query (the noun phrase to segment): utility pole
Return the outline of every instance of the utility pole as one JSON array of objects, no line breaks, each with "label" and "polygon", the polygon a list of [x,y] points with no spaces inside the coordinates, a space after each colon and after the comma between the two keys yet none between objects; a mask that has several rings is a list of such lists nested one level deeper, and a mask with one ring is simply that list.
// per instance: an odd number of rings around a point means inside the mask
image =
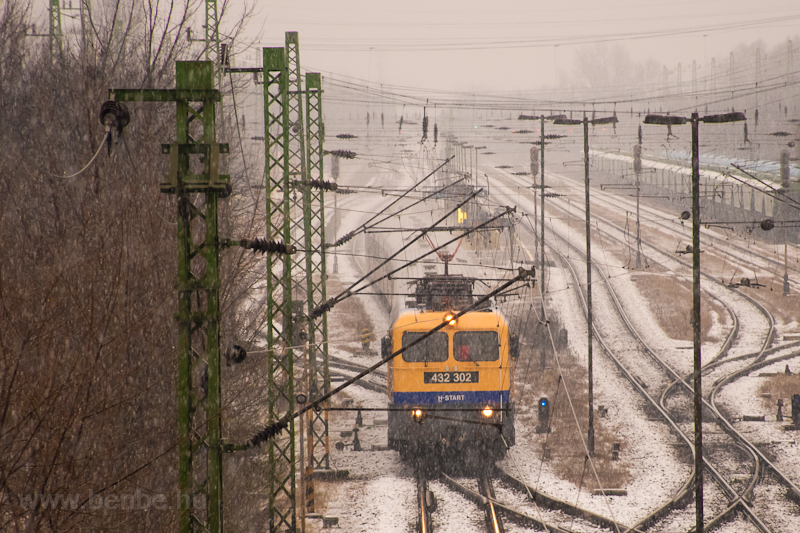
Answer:
[{"label": "utility pole", "polygon": [[541,245],[540,260],[540,291],[542,295],[542,316],[544,316],[544,307],[545,305],[544,296],[546,288],[545,249],[545,211],[544,207],[545,187],[545,132],[544,124],[545,119],[544,115],[540,115],[540,137],[541,149],[540,153],[541,161],[540,165],[541,181],[540,199],[541,205],[541,230],[540,241]]},{"label": "utility pole", "polygon": [[92,23],[91,0],[79,0],[80,8],[81,33],[82,39],[82,49],[85,55],[93,48],[93,40],[91,31],[90,31]]},{"label": "utility pole", "polygon": [[758,126],[758,117],[759,113],[758,106],[758,96],[760,76],[761,64],[761,58],[760,47],[758,47],[756,51],[756,60],[755,83],[755,88],[754,92],[755,102],[755,123],[756,129]]},{"label": "utility pole", "polygon": [[[318,186],[308,185],[304,188],[305,245],[307,281],[307,308],[312,309],[327,301],[326,278],[324,191],[322,186],[324,126],[322,120],[322,97],[321,74],[309,72],[306,76],[306,145],[308,149],[308,181],[319,181]],[[328,336],[327,313],[323,313],[321,318],[308,321],[309,335],[308,354],[309,398],[312,401],[330,391],[330,378],[328,366]],[[328,422],[328,409],[312,410],[308,413],[309,430],[308,435],[309,461],[306,473],[306,507],[309,512],[314,512],[314,470],[330,468]]]},{"label": "utility pole", "polygon": [[699,147],[698,132],[699,118],[697,112],[691,114],[692,142],[692,235],[693,293],[693,333],[694,397],[694,409],[695,425],[694,432],[696,483],[697,488],[695,496],[696,514],[696,533],[703,533],[704,521],[704,500],[703,487],[704,475],[702,429],[702,393],[701,318],[700,265],[700,216],[699,193]]},{"label": "utility pole", "polygon": [[215,67],[215,72],[217,80],[216,86],[221,90],[222,89],[223,65],[221,65],[220,50],[219,21],[217,4],[217,0],[205,0],[205,59],[213,63]]},{"label": "utility pole", "polygon": [[[289,161],[289,83],[288,58],[285,48],[263,48],[263,88],[264,106],[267,230],[267,239],[279,237],[286,243],[291,242],[290,217],[291,184]],[[292,311],[292,259],[285,255],[280,262],[267,256],[267,290],[268,392],[269,424],[275,423],[287,412],[295,412],[294,380],[294,327]],[[295,424],[292,418],[285,431],[268,442],[269,531],[296,530],[295,442]]]},{"label": "utility pole", "polygon": [[68,11],[78,11],[81,28],[81,50],[84,54],[88,54],[91,42],[91,7],[90,0],[78,0],[78,7],[76,8],[71,7],[71,1],[68,7],[65,5],[60,8],[61,12]]},{"label": "utility pole", "polygon": [[637,270],[641,268],[641,244],[640,221],[640,185],[641,163],[642,148],[641,125],[639,125],[639,143],[634,146],[634,171],[636,178],[635,184],[636,192],[636,268]]},{"label": "utility pole", "polygon": [[51,61],[61,54],[62,48],[63,34],[61,20],[61,11],[60,0],[50,0],[49,17],[49,45]]},{"label": "utility pole", "polygon": [[[589,161],[588,126],[590,121],[585,115],[582,121],[574,119],[558,119],[554,120],[554,125],[572,125],[583,124],[584,142],[585,212],[586,225],[585,229],[586,235],[587,294],[587,324],[588,340],[587,353],[588,375],[588,422],[587,445],[589,453],[593,456],[595,449],[595,440],[593,406],[593,323],[591,237],[590,199]],[[595,118],[591,120],[592,124],[616,124],[617,120],[616,115],[611,117]]]},{"label": "utility pole", "polygon": [[595,437],[593,419],[593,327],[592,302],[592,288],[591,239],[590,232],[591,228],[590,215],[590,194],[589,169],[588,119],[584,116],[583,120],[584,140],[585,193],[586,243],[587,289],[588,359],[588,428],[587,445],[590,456],[595,454]]},{"label": "utility pole", "polygon": [[692,305],[693,337],[693,362],[694,368],[693,381],[694,435],[695,457],[695,479],[696,533],[704,533],[703,486],[704,471],[702,429],[702,399],[701,317],[700,266],[700,204],[699,143],[698,126],[700,121],[707,123],[726,123],[746,120],[742,112],[732,112],[725,114],[704,116],[700,118],[697,112],[692,114],[690,119],[676,116],[646,115],[644,124],[677,125],[685,124],[690,121],[692,130],[692,239],[693,291]]},{"label": "utility pole", "polygon": [[[162,152],[170,157],[170,172],[160,186],[162,192],[176,195],[178,208],[178,313],[178,444],[179,468],[179,530],[183,533],[197,531],[199,525],[211,533],[220,533],[223,529],[221,382],[220,369],[220,301],[218,199],[230,194],[230,177],[219,174],[219,155],[228,151],[228,145],[216,143],[216,105],[222,97],[214,87],[214,64],[207,62],[176,62],[176,90],[141,89],[110,89],[111,100],[126,101],[176,102],[176,143],[162,145]],[[203,132],[194,139],[188,130],[191,121],[201,124]],[[192,174],[190,162],[202,158],[202,174]],[[202,201],[192,200],[192,195],[203,195]],[[203,225],[205,232],[194,233]]]}]

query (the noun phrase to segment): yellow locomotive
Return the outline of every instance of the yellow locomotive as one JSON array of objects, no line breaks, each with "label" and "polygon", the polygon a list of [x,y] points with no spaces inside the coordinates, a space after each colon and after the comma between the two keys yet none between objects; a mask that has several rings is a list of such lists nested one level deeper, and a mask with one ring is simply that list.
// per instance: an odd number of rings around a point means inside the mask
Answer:
[{"label": "yellow locomotive", "polygon": [[429,453],[467,452],[471,450],[497,457],[503,456],[508,446],[514,445],[514,373],[519,350],[517,337],[510,334],[508,324],[499,309],[489,307],[469,312],[455,319],[457,313],[471,304],[473,279],[456,276],[429,275],[417,283],[417,307],[403,310],[395,321],[389,336],[382,341],[384,356],[407,346],[444,321],[446,326],[420,342],[408,348],[390,362],[388,385],[389,404],[388,445],[405,456]]}]

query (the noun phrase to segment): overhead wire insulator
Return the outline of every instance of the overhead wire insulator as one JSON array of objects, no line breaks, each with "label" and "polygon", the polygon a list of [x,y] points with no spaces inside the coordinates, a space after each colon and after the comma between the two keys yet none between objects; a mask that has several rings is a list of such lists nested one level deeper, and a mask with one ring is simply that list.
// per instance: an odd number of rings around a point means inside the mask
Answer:
[{"label": "overhead wire insulator", "polygon": [[274,438],[289,426],[289,422],[292,417],[292,413],[288,413],[279,420],[274,423],[267,426],[251,438],[249,442],[250,446],[260,446],[260,444]]},{"label": "overhead wire insulator", "polygon": [[241,246],[246,249],[252,249],[256,253],[275,253],[285,255],[290,255],[296,253],[296,247],[290,244],[286,244],[281,241],[269,240],[262,238],[257,238],[255,239],[246,239],[241,241]]},{"label": "overhead wire insulator", "polygon": [[128,125],[130,121],[130,114],[126,106],[122,103],[114,101],[107,101],[102,104],[101,109],[99,114],[100,122],[103,126],[116,128],[119,135],[121,134],[124,127]]},{"label": "overhead wire insulator", "polygon": [[323,154],[329,154],[345,159],[354,159],[356,156],[355,152],[348,150],[333,150],[329,151],[325,150]]},{"label": "overhead wire insulator", "polygon": [[[336,298],[332,298],[327,301],[313,309],[309,314],[309,319],[314,320],[320,317],[325,313],[331,310],[337,302]],[[346,296],[350,295],[349,290]]]},{"label": "overhead wire insulator", "polygon": [[338,185],[334,182],[319,180],[309,180],[303,183],[312,188],[320,190],[329,191],[337,191]]},{"label": "overhead wire insulator", "polygon": [[326,245],[326,247],[336,247],[340,246],[344,244],[350,240],[355,236],[355,231],[352,231],[344,235],[332,244]]},{"label": "overhead wire insulator", "polygon": [[338,194],[348,195],[349,194],[354,194],[357,192],[351,189],[342,188],[338,188],[334,191]]},{"label": "overhead wire insulator", "polygon": [[340,139],[353,139],[357,138],[357,136],[352,134],[339,134],[335,136]]},{"label": "overhead wire insulator", "polygon": [[434,139],[434,144],[438,143],[438,126],[435,122],[433,131]]},{"label": "overhead wire insulator", "polygon": [[128,125],[130,121],[130,114],[126,106],[122,103],[111,100],[103,103],[99,115],[100,122],[106,130],[107,134],[106,138],[109,155],[111,153],[113,140],[112,139],[111,128],[115,128],[117,137],[121,137],[124,127]]},{"label": "overhead wire insulator", "polygon": [[422,139],[423,143],[426,139],[427,141],[428,123],[428,117],[424,115],[422,123]]}]

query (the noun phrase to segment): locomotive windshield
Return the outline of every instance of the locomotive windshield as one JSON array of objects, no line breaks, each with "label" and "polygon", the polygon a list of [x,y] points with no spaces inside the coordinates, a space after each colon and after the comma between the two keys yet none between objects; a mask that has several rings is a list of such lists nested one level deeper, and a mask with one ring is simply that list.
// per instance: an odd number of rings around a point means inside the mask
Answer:
[{"label": "locomotive windshield", "polygon": [[[446,333],[442,332],[435,332],[429,337],[425,339],[403,352],[402,356],[404,361],[409,362],[445,362],[448,358],[448,337]],[[402,341],[404,347],[427,333],[425,332],[403,332]]]},{"label": "locomotive windshield", "polygon": [[454,342],[453,351],[454,357],[456,361],[495,361],[499,359],[499,338],[496,331],[460,331],[455,333],[453,338]]}]

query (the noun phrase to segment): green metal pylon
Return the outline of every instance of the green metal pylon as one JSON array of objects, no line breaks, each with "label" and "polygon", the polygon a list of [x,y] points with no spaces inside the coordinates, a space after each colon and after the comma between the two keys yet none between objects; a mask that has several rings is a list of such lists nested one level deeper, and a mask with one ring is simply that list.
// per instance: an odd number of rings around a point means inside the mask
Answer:
[{"label": "green metal pylon", "polygon": [[[289,116],[289,85],[288,60],[285,48],[263,48],[263,92],[264,102],[267,239],[281,237],[285,243],[291,243],[290,222],[290,196],[292,192],[290,183]],[[285,412],[294,412],[294,366],[292,300],[292,259],[286,255],[278,262],[269,255],[267,261],[268,393],[269,423],[275,423]],[[295,437],[295,425],[292,419],[287,430],[269,442],[269,531],[296,530]]]},{"label": "green metal pylon", "polygon": [[217,88],[222,89],[222,82],[223,70],[220,61],[220,48],[219,23],[217,0],[205,0],[205,59],[213,63],[215,67],[215,73],[217,80]]},{"label": "green metal pylon", "polygon": [[49,41],[50,55],[52,59],[61,54],[63,36],[61,20],[61,11],[60,0],[50,0],[49,17]]},{"label": "green metal pylon", "polygon": [[92,23],[91,0],[79,0],[79,12],[81,24],[82,50],[85,55],[92,47],[93,42],[92,33]]},{"label": "green metal pylon", "polygon": [[[308,179],[307,166],[305,123],[303,117],[302,78],[300,74],[299,43],[297,32],[286,32],[285,36],[288,77],[288,105],[287,111],[289,125],[287,151],[288,157],[288,169],[294,190],[291,196],[291,243],[298,249],[305,249],[305,236],[307,231],[304,213],[308,200],[306,193],[308,189],[298,183]],[[292,265],[292,271],[295,291],[307,291],[307,276],[305,256],[298,253]],[[297,324],[295,331],[296,341],[301,340],[305,343],[309,337],[307,323]],[[307,300],[307,295],[295,294],[297,301]],[[297,314],[302,309],[294,309]]]},{"label": "green metal pylon", "polygon": [[[311,199],[310,188],[301,184],[308,181],[306,142],[306,125],[304,119],[303,92],[303,79],[300,72],[300,61],[299,40],[297,32],[285,32],[285,43],[289,84],[287,113],[289,124],[289,135],[287,147],[288,157],[288,169],[293,189],[291,196],[290,219],[291,244],[299,250],[306,250],[305,254],[296,254],[292,263],[293,298],[297,307],[293,309],[296,319],[294,331],[294,345],[298,347],[298,355],[309,354],[313,346],[314,332],[313,324],[304,320],[303,303],[310,302],[309,279],[312,274],[308,261],[309,257],[310,219],[309,214]],[[300,391],[307,392],[304,383],[296,383]],[[297,360],[302,367],[306,361]],[[300,465],[301,470],[305,473],[305,465]],[[297,377],[302,379],[303,371]],[[302,495],[302,502],[307,499]],[[306,367],[306,373],[311,371]]]},{"label": "green metal pylon", "polygon": [[[162,153],[170,156],[169,173],[160,185],[162,192],[176,195],[178,208],[178,356],[179,496],[179,526],[181,533],[200,531],[219,533],[223,531],[221,384],[220,375],[220,302],[218,198],[230,194],[230,177],[219,174],[219,154],[228,152],[228,145],[216,143],[216,105],[222,98],[214,86],[214,64],[207,62],[176,62],[176,88],[172,90],[144,89],[111,89],[111,100],[123,101],[176,102],[176,142],[162,145]],[[193,121],[203,126],[199,138],[191,137],[189,125]],[[203,172],[199,174],[191,173],[191,160],[200,160]],[[193,203],[192,194],[202,194],[205,200]]]},{"label": "green metal pylon", "polygon": [[[304,216],[306,228],[305,240],[307,280],[307,309],[314,309],[327,300],[326,287],[326,278],[324,198],[324,189],[317,187],[306,187],[308,201],[304,203]],[[306,115],[307,119],[306,138],[308,150],[308,180],[321,180],[323,176],[323,146],[324,136],[322,118],[322,98],[321,77],[319,73],[308,73],[306,77]],[[309,332],[308,368],[309,372],[309,398],[312,400],[330,391],[330,379],[328,367],[328,346],[327,313],[323,313],[322,318],[308,322]],[[308,436],[310,440],[309,453],[309,463],[312,469],[329,469],[328,410],[309,411],[310,425]],[[313,502],[307,502],[310,511],[313,510]],[[313,482],[313,478],[307,477],[307,482]]]}]

